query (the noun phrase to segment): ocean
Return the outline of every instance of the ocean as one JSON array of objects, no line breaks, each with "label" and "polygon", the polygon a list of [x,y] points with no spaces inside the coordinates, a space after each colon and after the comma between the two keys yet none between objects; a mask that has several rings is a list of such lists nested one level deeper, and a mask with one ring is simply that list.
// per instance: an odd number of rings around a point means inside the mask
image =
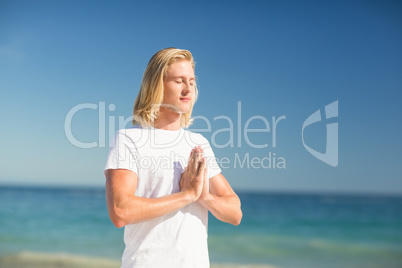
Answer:
[{"label": "ocean", "polygon": [[[217,221],[211,214],[209,218],[209,235],[208,240],[211,263],[252,264],[270,265],[278,267],[310,268],[335,267],[379,267],[383,268],[402,267],[402,197],[394,196],[335,194],[250,193],[241,192],[237,193],[242,201],[243,219],[238,227]],[[0,267],[15,267],[4,263],[10,263],[10,257],[28,253],[32,256],[41,256],[42,260],[67,254],[90,257],[94,260],[112,260],[117,266],[124,248],[123,239],[123,229],[116,229],[108,218],[104,189],[100,188],[23,187],[0,186]]]}]

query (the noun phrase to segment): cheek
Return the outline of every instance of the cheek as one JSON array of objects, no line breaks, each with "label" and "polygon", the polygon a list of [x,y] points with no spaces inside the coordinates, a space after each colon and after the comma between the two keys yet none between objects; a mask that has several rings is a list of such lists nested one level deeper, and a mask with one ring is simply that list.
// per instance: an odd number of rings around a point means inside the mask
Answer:
[{"label": "cheek", "polygon": [[178,84],[173,82],[171,83],[167,83],[164,87],[164,92],[168,94],[175,94],[175,93],[180,91],[180,84]]},{"label": "cheek", "polygon": [[173,101],[177,98],[176,97],[180,91],[176,85],[172,85],[168,84],[164,87],[164,100],[170,102],[168,101]]},{"label": "cheek", "polygon": [[170,98],[168,97],[171,96],[172,90],[171,86],[169,84],[165,84],[164,87],[164,92],[163,90],[164,94],[164,99]]}]

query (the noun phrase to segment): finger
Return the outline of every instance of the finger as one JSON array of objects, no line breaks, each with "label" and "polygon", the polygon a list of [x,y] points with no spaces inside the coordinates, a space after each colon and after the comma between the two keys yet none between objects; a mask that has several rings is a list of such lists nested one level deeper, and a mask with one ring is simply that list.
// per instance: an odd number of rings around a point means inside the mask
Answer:
[{"label": "finger", "polygon": [[197,148],[192,149],[194,150],[192,157],[192,160],[195,164],[197,162],[198,152]]},{"label": "finger", "polygon": [[192,149],[190,153],[190,155],[188,159],[188,163],[190,163],[192,160],[194,153],[194,149]]},{"label": "finger", "polygon": [[201,172],[204,172],[205,167],[206,163],[204,156],[200,162],[199,167],[198,167],[196,175],[199,176],[204,173]]},{"label": "finger", "polygon": [[205,157],[204,151],[202,147],[200,145],[200,149],[201,151],[202,157]]},{"label": "finger", "polygon": [[196,156],[197,160],[197,164],[201,159],[202,155],[201,154],[200,148],[198,146],[196,151],[197,153],[197,158]]},{"label": "finger", "polygon": [[201,147],[202,146],[198,146],[198,153],[197,170],[201,164],[201,162],[204,157],[203,158],[203,153]]},{"label": "finger", "polygon": [[194,149],[192,149],[190,153],[190,156],[189,156],[187,165],[185,169],[185,170],[189,170],[190,169],[192,165],[191,164],[193,160]]},{"label": "finger", "polygon": [[196,174],[199,166],[200,156],[199,150],[197,146],[195,149],[195,151],[193,159],[194,163],[193,161],[192,171]]},{"label": "finger", "polygon": [[195,157],[195,148],[191,150],[189,160],[188,158],[188,163],[186,167],[186,172],[187,170],[188,174],[192,174],[196,171],[194,169]]}]

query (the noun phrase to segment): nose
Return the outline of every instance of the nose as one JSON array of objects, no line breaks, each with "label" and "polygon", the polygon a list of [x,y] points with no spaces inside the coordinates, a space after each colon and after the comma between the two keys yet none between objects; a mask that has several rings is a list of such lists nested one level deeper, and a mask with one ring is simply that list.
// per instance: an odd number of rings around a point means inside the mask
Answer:
[{"label": "nose", "polygon": [[182,93],[186,95],[186,94],[190,93],[192,86],[188,80],[185,84],[184,82],[185,85],[182,91]]}]

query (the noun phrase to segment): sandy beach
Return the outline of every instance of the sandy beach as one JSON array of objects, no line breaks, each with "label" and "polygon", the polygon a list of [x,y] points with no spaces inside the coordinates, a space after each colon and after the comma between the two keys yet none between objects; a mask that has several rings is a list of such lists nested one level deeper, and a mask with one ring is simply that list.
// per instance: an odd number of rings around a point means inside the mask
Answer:
[{"label": "sandy beach", "polygon": [[[120,267],[120,261],[112,259],[97,257],[93,257],[77,255],[66,253],[41,253],[26,251],[0,257],[0,267],[5,268],[115,268]],[[278,268],[274,266],[264,265],[233,264],[211,264],[211,268]]]}]

